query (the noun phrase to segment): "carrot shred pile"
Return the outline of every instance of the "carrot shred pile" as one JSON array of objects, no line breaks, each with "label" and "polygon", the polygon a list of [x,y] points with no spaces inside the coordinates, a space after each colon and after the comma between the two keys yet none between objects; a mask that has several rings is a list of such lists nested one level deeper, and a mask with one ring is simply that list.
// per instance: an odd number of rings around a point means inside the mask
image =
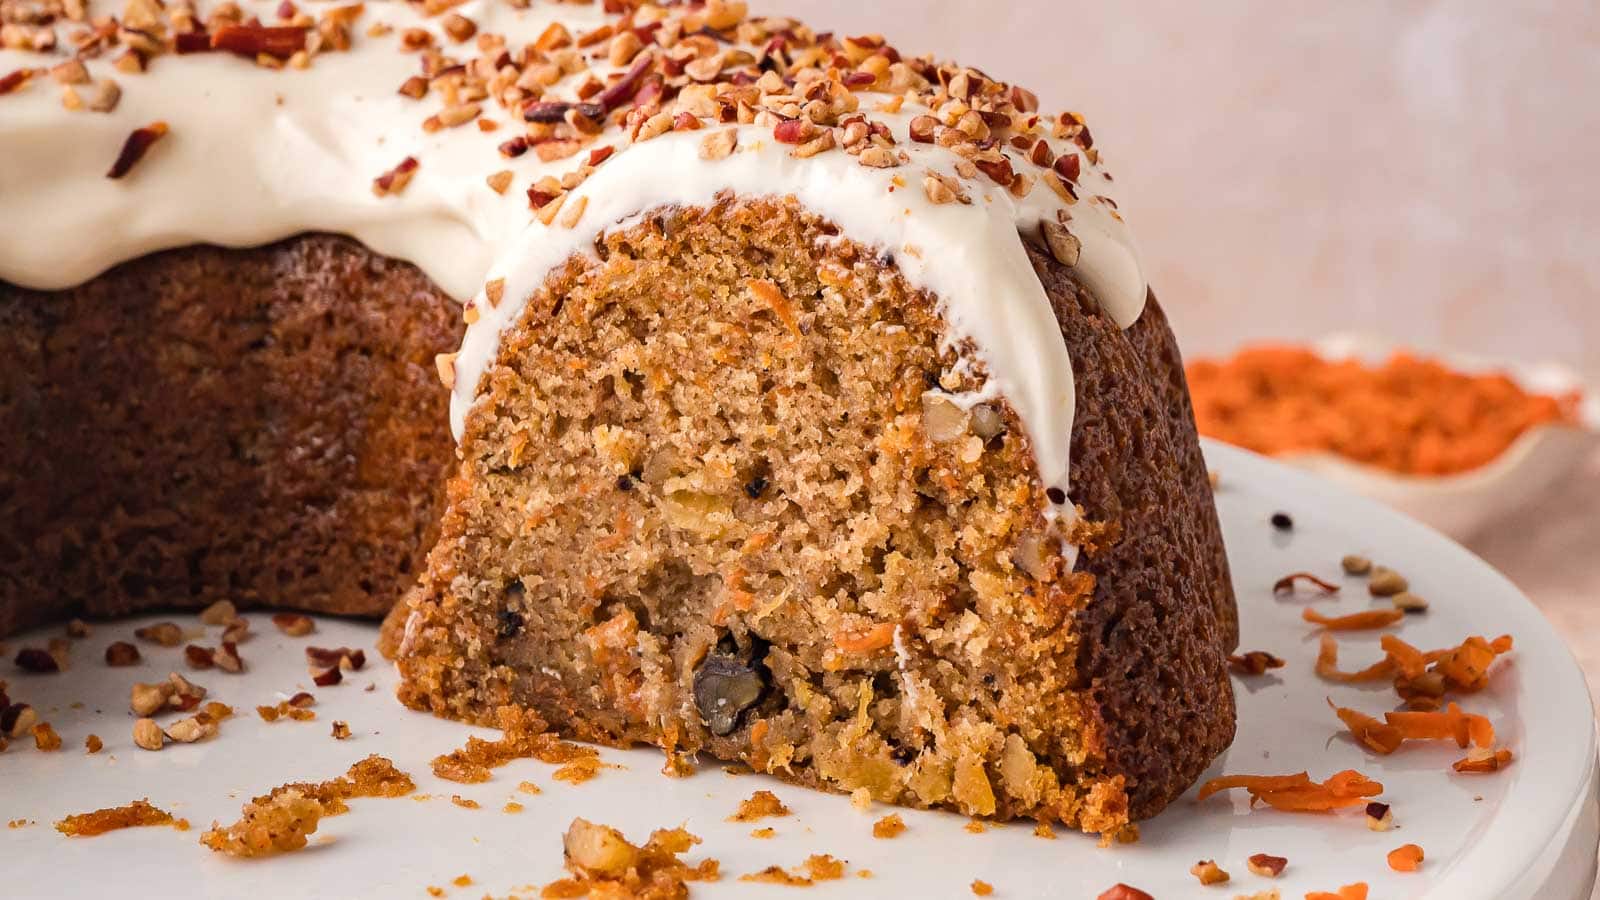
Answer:
[{"label": "carrot shred pile", "polygon": [[1321,450],[1392,471],[1421,475],[1443,475],[1478,468],[1502,454],[1522,433],[1540,424],[1575,422],[1580,395],[1575,391],[1555,396],[1528,393],[1502,373],[1460,373],[1434,361],[1399,352],[1381,366],[1370,367],[1356,360],[1327,361],[1307,348],[1285,345],[1265,345],[1245,349],[1229,360],[1196,360],[1187,367],[1187,378],[1200,433],[1270,455]]},{"label": "carrot shred pile", "polygon": [[1361,670],[1351,672],[1338,669],[1338,644],[1331,635],[1323,634],[1315,667],[1316,674],[1325,680],[1340,683],[1363,683],[1392,677],[1396,692],[1413,710],[1434,711],[1448,692],[1475,693],[1488,685],[1493,660],[1513,649],[1513,640],[1508,634],[1489,640],[1479,636],[1468,637],[1460,646],[1423,651],[1393,634],[1385,634],[1379,639],[1385,658]]},{"label": "carrot shred pile", "polygon": [[1340,887],[1337,892],[1312,891],[1305,895],[1306,900],[1367,900],[1368,894],[1368,886],[1363,881]]},{"label": "carrot shred pile", "polygon": [[1384,786],[1354,770],[1344,770],[1319,783],[1313,782],[1305,771],[1288,775],[1228,775],[1211,779],[1200,788],[1197,799],[1202,801],[1223,790],[1243,788],[1249,792],[1252,806],[1259,802],[1275,809],[1287,811],[1320,812],[1365,804],[1365,798],[1381,794]]},{"label": "carrot shred pile", "polygon": [[1425,857],[1422,848],[1415,844],[1404,844],[1388,853],[1386,858],[1390,868],[1397,872],[1416,872],[1420,867]]},{"label": "carrot shred pile", "polygon": [[1495,732],[1491,722],[1483,716],[1464,712],[1452,701],[1444,711],[1393,711],[1385,713],[1383,722],[1352,709],[1335,706],[1330,700],[1329,705],[1358,742],[1379,754],[1386,755],[1393,752],[1406,740],[1454,740],[1459,747],[1491,748],[1494,744]]},{"label": "carrot shred pile", "polygon": [[1306,621],[1332,631],[1349,630],[1365,630],[1386,627],[1400,621],[1405,615],[1403,611],[1398,609],[1372,609],[1331,618],[1309,607],[1302,611],[1302,618]]}]

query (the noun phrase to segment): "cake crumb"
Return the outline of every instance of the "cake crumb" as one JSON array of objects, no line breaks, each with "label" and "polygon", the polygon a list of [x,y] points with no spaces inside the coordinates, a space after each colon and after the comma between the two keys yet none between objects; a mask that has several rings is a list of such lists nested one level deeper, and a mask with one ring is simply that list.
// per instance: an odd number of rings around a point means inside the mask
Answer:
[{"label": "cake crumb", "polygon": [[1051,825],[1046,822],[1039,822],[1035,827],[1033,833],[1035,836],[1043,839],[1053,840],[1057,838],[1056,833]]},{"label": "cake crumb", "polygon": [[87,754],[97,754],[103,747],[103,742],[96,734],[90,733],[85,739],[85,746]]},{"label": "cake crumb", "polygon": [[145,798],[120,807],[100,809],[85,813],[69,815],[55,823],[56,830],[67,836],[86,837],[99,835],[126,828],[174,825],[182,820],[175,819],[171,814],[152,805]]},{"label": "cake crumb", "polygon": [[970,885],[972,894],[979,896],[989,896],[994,893],[994,889],[992,885],[987,882],[980,879],[974,879]]},{"label": "cake crumb", "polygon": [[851,792],[851,803],[854,808],[860,811],[865,811],[871,808],[872,802],[872,796],[870,790],[864,788],[858,788]]},{"label": "cake crumb", "polygon": [[896,813],[885,816],[873,824],[872,833],[875,838],[884,839],[893,839],[905,832],[906,826],[901,815]]},{"label": "cake crumb", "polygon": [[[548,732],[546,723],[533,713],[514,706],[502,706],[497,711],[498,724],[503,733],[499,740],[489,741],[472,736],[462,748],[437,757],[432,762],[433,773],[438,777],[459,783],[480,783],[490,780],[490,770],[520,758],[533,758],[563,767],[554,774],[559,779],[579,783],[592,777],[600,766],[597,750],[564,741]],[[592,769],[568,767],[583,759],[592,760]],[[527,793],[538,793],[535,788]]]},{"label": "cake crumb", "polygon": [[514,801],[507,801],[502,808],[503,813],[512,814],[523,812],[525,808],[522,803]]},{"label": "cake crumb", "polygon": [[739,822],[749,822],[768,817],[780,817],[789,815],[792,811],[783,804],[775,794],[766,790],[757,790],[748,798],[742,801],[733,816],[729,817],[728,821]]},{"label": "cake crumb", "polygon": [[478,801],[467,798],[463,798],[459,793],[451,796],[451,802],[459,807],[476,810],[482,807]]},{"label": "cake crumb", "polygon": [[62,745],[62,740],[51,724],[47,722],[41,722],[33,726],[32,733],[35,743],[36,749],[43,752],[51,752],[58,751]]},{"label": "cake crumb", "polygon": [[750,832],[750,836],[759,839],[771,839],[776,836],[776,832],[774,828],[768,827],[754,829]]},{"label": "cake crumb", "polygon": [[520,781],[517,787],[517,791],[531,795],[537,795],[542,793],[542,789],[532,781]]},{"label": "cake crumb", "polygon": [[701,839],[681,828],[655,830],[643,846],[633,845],[616,829],[576,817],[563,838],[564,863],[572,877],[545,885],[542,897],[580,897],[594,895],[625,897],[687,897],[687,882],[719,880],[721,868],[716,860],[708,859],[692,867],[679,858]]},{"label": "cake crumb", "polygon": [[243,806],[240,820],[225,828],[216,822],[201,836],[201,843],[214,851],[237,857],[255,857],[299,850],[306,845],[308,835],[315,833],[320,818],[341,814],[348,810],[347,800],[360,797],[400,797],[415,791],[414,781],[385,757],[373,755],[351,766],[345,775],[319,783],[292,783],[279,786]]},{"label": "cake crumb", "polygon": [[988,829],[987,824],[980,820],[975,819],[971,819],[965,824],[964,828],[968,833],[979,834],[985,833]]},{"label": "cake crumb", "polygon": [[757,872],[740,876],[741,881],[779,884],[789,886],[810,886],[816,882],[836,880],[844,878],[846,862],[827,854],[815,854],[810,856],[796,869],[788,870],[776,865],[770,866]]}]

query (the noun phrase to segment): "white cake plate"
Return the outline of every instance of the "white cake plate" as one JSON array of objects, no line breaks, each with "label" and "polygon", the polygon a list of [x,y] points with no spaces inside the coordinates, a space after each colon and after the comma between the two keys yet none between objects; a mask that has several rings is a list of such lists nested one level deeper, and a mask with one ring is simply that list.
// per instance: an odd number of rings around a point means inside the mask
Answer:
[{"label": "white cake plate", "polygon": [[[1245,647],[1285,656],[1289,666],[1257,679],[1237,680],[1241,724],[1234,747],[1206,774],[1310,772],[1317,779],[1353,767],[1383,782],[1398,828],[1384,833],[1369,831],[1360,812],[1311,816],[1248,808],[1243,798],[1221,796],[1196,804],[1192,792],[1145,826],[1139,843],[1100,849],[1092,837],[1064,833],[1051,842],[1021,823],[970,833],[959,815],[901,811],[909,828],[898,840],[873,839],[870,825],[891,808],[853,809],[848,799],[795,788],[762,776],[733,776],[709,761],[689,779],[664,778],[658,752],[603,752],[605,760],[621,765],[578,787],[553,780],[551,766],[525,759],[496,770],[490,783],[460,786],[432,776],[429,759],[489,731],[410,713],[393,702],[394,673],[378,659],[338,687],[314,688],[303,665],[303,645],[372,647],[375,625],[324,619],[310,638],[286,639],[260,614],[251,615],[256,636],[240,648],[250,669],[243,676],[202,671],[191,676],[241,712],[216,739],[151,753],[132,746],[128,685],[183,670],[180,651],[145,646],[142,667],[110,670],[100,660],[104,644],[129,637],[137,620],[97,623],[63,675],[25,675],[3,664],[13,699],[35,703],[67,741],[61,753],[15,745],[0,757],[0,819],[28,822],[0,832],[7,894],[34,897],[419,897],[437,885],[446,897],[537,896],[539,886],[562,875],[560,837],[575,815],[615,825],[640,842],[652,828],[682,824],[705,840],[689,858],[717,857],[725,874],[720,883],[693,885],[693,896],[791,896],[794,888],[738,881],[739,875],[824,852],[849,861],[851,875],[806,894],[833,897],[963,897],[975,878],[993,884],[996,897],[1092,897],[1119,881],[1159,897],[1228,897],[1279,888],[1286,899],[1366,881],[1374,898],[1587,899],[1595,878],[1597,823],[1594,721],[1584,679],[1552,628],[1510,583],[1468,552],[1408,519],[1303,474],[1237,450],[1210,444],[1207,455],[1222,478],[1218,496],[1241,606]],[[1488,715],[1518,758],[1507,770],[1491,775],[1456,775],[1448,765],[1463,754],[1454,746],[1408,746],[1389,758],[1372,757],[1342,736],[1324,698],[1374,712],[1392,707],[1392,691],[1325,685],[1311,672],[1317,644],[1299,615],[1308,599],[1275,600],[1269,587],[1288,571],[1309,570],[1336,578],[1340,556],[1354,551],[1399,568],[1432,603],[1430,613],[1406,619],[1399,633],[1418,646],[1446,646],[1470,634],[1513,634],[1517,643],[1488,690],[1465,699],[1466,708]],[[350,814],[326,819],[305,852],[259,861],[225,859],[197,845],[199,832],[214,819],[232,821],[247,798],[286,781],[328,779],[372,752],[385,755],[418,780],[420,798],[354,800]],[[194,822],[195,829],[135,828],[94,838],[65,838],[51,827],[60,816],[144,798]],[[318,698],[314,722],[263,723],[250,710],[306,688]],[[773,789],[795,813],[747,825],[726,821],[739,801],[758,788]],[[1427,862],[1413,875],[1389,871],[1384,854],[1404,842],[1423,846]],[[1250,874],[1244,860],[1259,851],[1290,858],[1283,878],[1270,880]],[[1187,870],[1201,858],[1214,859],[1234,877],[1226,886],[1201,888]],[[1352,579],[1340,598],[1315,605],[1340,614],[1374,605]],[[1375,636],[1342,640],[1346,668],[1377,658]],[[12,649],[61,633],[55,628],[6,641]],[[1277,532],[1268,520],[1278,510],[1293,516],[1293,532]],[[107,743],[97,756],[84,755],[83,740],[92,731]],[[346,720],[354,734],[343,742],[329,736],[332,720]],[[517,792],[524,779],[544,788],[537,797]],[[480,802],[479,810],[454,805],[452,794]],[[772,840],[749,836],[760,825],[777,830]],[[524,804],[520,814],[502,811],[508,800]]]}]

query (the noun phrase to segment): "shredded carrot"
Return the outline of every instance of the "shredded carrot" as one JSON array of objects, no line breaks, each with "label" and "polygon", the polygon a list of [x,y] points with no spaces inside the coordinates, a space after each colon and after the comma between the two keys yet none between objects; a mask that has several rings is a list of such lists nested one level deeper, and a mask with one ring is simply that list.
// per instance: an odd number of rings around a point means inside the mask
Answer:
[{"label": "shredded carrot", "polygon": [[1512,648],[1512,640],[1509,635],[1504,635],[1491,642],[1480,636],[1470,636],[1459,646],[1440,651],[1436,651],[1439,655],[1434,667],[1451,685],[1464,692],[1476,692],[1487,685],[1490,667],[1496,658]]},{"label": "shredded carrot", "polygon": [[873,651],[892,645],[895,625],[888,623],[880,623],[858,634],[852,635],[841,633],[835,636],[835,644],[840,650],[851,653],[860,653]]},{"label": "shredded carrot", "polygon": [[1423,652],[1393,634],[1385,634],[1380,639],[1380,645],[1386,653],[1388,658],[1402,676],[1408,679],[1413,679],[1422,675],[1426,669],[1428,662]]},{"label": "shredded carrot", "polygon": [[1460,373],[1434,361],[1399,352],[1381,366],[1368,366],[1357,360],[1327,361],[1308,348],[1285,345],[1249,347],[1227,361],[1196,360],[1187,367],[1187,378],[1200,433],[1270,455],[1326,450],[1359,462],[1398,472],[1422,475],[1441,475],[1474,469],[1498,457],[1527,429],[1550,422],[1575,422],[1580,395],[1575,391],[1553,396],[1528,393],[1502,373]]},{"label": "shredded carrot", "polygon": [[1398,872],[1416,872],[1420,867],[1425,857],[1422,848],[1415,844],[1405,844],[1387,853],[1387,861],[1390,868]]},{"label": "shredded carrot", "polygon": [[1306,621],[1330,630],[1362,630],[1386,627],[1400,621],[1404,616],[1404,612],[1397,609],[1373,609],[1336,617],[1328,617],[1309,607],[1302,611],[1302,618]]},{"label": "shredded carrot", "polygon": [[1315,673],[1326,680],[1344,683],[1356,683],[1387,679],[1393,676],[1395,667],[1393,660],[1386,658],[1364,669],[1353,672],[1343,672],[1338,669],[1338,647],[1336,639],[1330,634],[1324,633],[1321,638],[1319,652],[1315,666]]},{"label": "shredded carrot", "polygon": [[1242,787],[1254,793],[1259,792],[1283,790],[1309,786],[1313,784],[1307,772],[1300,772],[1290,775],[1269,776],[1255,775],[1242,775],[1220,776],[1209,780],[1200,788],[1197,799],[1202,801],[1223,790]]},{"label": "shredded carrot", "polygon": [[1336,892],[1326,892],[1318,891],[1308,892],[1305,896],[1305,900],[1366,900],[1368,893],[1368,887],[1363,881],[1343,886]]},{"label": "shredded carrot", "polygon": [[1327,595],[1338,593],[1340,589],[1338,585],[1331,583],[1309,572],[1296,572],[1282,577],[1274,584],[1273,589],[1274,594],[1293,592],[1298,581],[1308,581]]},{"label": "shredded carrot", "polygon": [[1404,736],[1399,729],[1353,709],[1335,706],[1330,699],[1328,703],[1358,742],[1375,752],[1384,756],[1393,752],[1404,742]]},{"label": "shredded carrot", "polygon": [[1323,783],[1311,782],[1305,772],[1282,776],[1262,776],[1244,775],[1224,776],[1210,780],[1200,788],[1199,799],[1203,800],[1221,790],[1242,787],[1249,791],[1252,805],[1258,802],[1279,810],[1317,812],[1365,804],[1364,798],[1381,794],[1383,785],[1353,770],[1338,772]]},{"label": "shredded carrot", "polygon": [[1480,753],[1476,752],[1452,764],[1454,771],[1467,774],[1474,773],[1489,773],[1497,771],[1509,765],[1514,756],[1509,749],[1501,748],[1495,750],[1491,753]]},{"label": "shredded carrot", "polygon": [[1462,712],[1457,704],[1451,702],[1444,711],[1427,712],[1409,711],[1385,712],[1385,720],[1388,724],[1399,728],[1406,739],[1415,740],[1455,740],[1460,747],[1465,748],[1470,744],[1482,748],[1493,746],[1495,731],[1488,719],[1480,715]]}]

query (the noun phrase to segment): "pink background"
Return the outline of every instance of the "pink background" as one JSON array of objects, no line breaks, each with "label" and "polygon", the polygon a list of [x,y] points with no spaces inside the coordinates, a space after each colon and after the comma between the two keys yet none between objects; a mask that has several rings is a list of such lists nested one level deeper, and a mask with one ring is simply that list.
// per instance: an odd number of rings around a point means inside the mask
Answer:
[{"label": "pink background", "polygon": [[1136,231],[1152,282],[1190,352],[1217,352],[1254,337],[1313,337],[1336,329],[1396,334],[1417,345],[1500,356],[1558,359],[1600,379],[1600,3],[1492,2],[1281,3],[1258,0],[1116,2],[933,0],[756,0],[758,10],[796,14],[818,28],[884,33],[901,52],[955,58],[1036,90],[1046,107],[1083,112],[1121,188],[1114,195]]}]

